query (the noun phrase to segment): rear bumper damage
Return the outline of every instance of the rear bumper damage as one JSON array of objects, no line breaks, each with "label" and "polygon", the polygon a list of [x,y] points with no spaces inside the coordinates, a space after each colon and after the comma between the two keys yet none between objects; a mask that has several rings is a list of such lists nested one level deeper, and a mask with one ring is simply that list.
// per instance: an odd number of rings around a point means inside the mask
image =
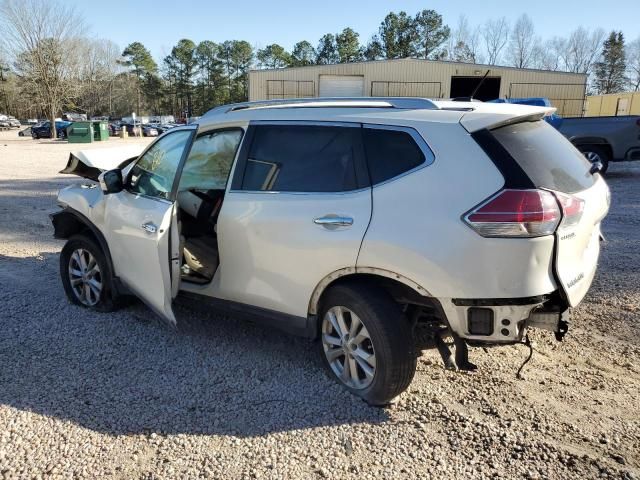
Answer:
[{"label": "rear bumper damage", "polygon": [[568,331],[569,319],[568,303],[557,292],[551,294],[533,297],[505,299],[441,299],[442,308],[452,331],[471,345],[493,345],[521,343],[528,328],[535,328],[547,330],[554,333],[557,340],[561,340]]}]

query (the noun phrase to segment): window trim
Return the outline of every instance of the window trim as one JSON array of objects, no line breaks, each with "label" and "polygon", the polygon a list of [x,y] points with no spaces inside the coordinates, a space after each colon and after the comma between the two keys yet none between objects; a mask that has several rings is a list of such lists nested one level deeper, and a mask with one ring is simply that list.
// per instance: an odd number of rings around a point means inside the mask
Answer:
[{"label": "window trim", "polygon": [[176,176],[172,190],[172,194],[174,198],[177,198],[178,190],[184,167],[192,149],[194,143],[201,137],[227,131],[241,131],[241,136],[235,151],[230,169],[227,175],[225,186],[225,192],[229,190],[229,185],[232,173],[234,171],[234,167],[238,159],[239,153],[242,150],[247,133],[246,129],[240,126],[224,126],[226,127],[215,128],[196,133],[196,134],[192,139],[188,149],[187,155],[182,159],[176,172]]},{"label": "window trim", "polygon": [[[186,159],[186,155],[190,152],[194,137],[197,130],[198,125],[187,125],[189,126],[175,128],[168,131],[158,137],[146,147],[136,160],[126,167],[128,170],[126,176],[126,180],[124,183],[124,191],[132,195],[138,196],[171,204],[175,202],[176,198],[176,191],[177,185],[176,181],[179,177],[179,173],[181,172],[181,167]],[[138,192],[134,192],[129,189],[131,174],[132,171],[135,166],[146,153],[161,139],[173,134],[178,133],[184,131],[189,131],[190,135],[187,140],[187,143],[177,167],[171,189],[167,198],[161,198],[156,196],[148,195]]]},{"label": "window trim", "polygon": [[[254,120],[249,122],[249,126],[246,135],[246,139],[240,150],[229,193],[240,193],[282,195],[341,195],[357,193],[370,189],[371,187],[362,134],[362,123],[356,122],[344,122],[309,120]],[[254,139],[256,127],[261,126],[309,126],[355,128],[359,128],[361,132],[357,147],[358,151],[354,159],[356,171],[356,188],[351,190],[330,192],[263,190],[247,190],[242,188],[250,152]]]},{"label": "window trim", "polygon": [[[406,133],[410,135],[424,155],[425,159],[422,163],[413,168],[388,179],[375,183],[370,180],[371,187],[377,187],[392,182],[429,166],[433,164],[436,159],[434,151],[418,131],[412,127],[396,125],[378,124],[370,124],[366,123],[362,125],[363,130],[366,129],[397,131]],[[365,144],[363,131],[363,148]],[[367,166],[369,166],[368,159],[367,157]],[[366,147],[365,149],[365,156],[366,154]]]}]

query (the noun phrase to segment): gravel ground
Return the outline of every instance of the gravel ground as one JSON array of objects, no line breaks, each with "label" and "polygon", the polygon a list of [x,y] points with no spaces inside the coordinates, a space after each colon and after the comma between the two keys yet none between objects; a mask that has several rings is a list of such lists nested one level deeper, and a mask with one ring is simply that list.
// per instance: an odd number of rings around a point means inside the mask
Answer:
[{"label": "gravel ground", "polygon": [[[640,164],[612,165],[608,178],[613,194],[612,211],[604,223],[605,244],[598,276],[585,302],[574,311],[572,327],[564,343],[556,343],[550,333],[534,332],[536,353],[519,381],[514,375],[528,352],[523,346],[471,350],[471,358],[481,369],[472,374],[445,371],[434,350],[423,353],[412,386],[389,409],[370,408],[325,377],[308,342],[240,321],[179,309],[180,332],[164,329],[140,302],[112,314],[95,314],[67,303],[58,276],[58,255],[63,243],[54,239],[47,214],[55,209],[56,190],[74,180],[57,173],[65,164],[70,148],[65,142],[35,141],[0,132],[0,478],[359,478],[640,478],[640,208]],[[114,139],[91,148],[119,145],[126,141]]]}]

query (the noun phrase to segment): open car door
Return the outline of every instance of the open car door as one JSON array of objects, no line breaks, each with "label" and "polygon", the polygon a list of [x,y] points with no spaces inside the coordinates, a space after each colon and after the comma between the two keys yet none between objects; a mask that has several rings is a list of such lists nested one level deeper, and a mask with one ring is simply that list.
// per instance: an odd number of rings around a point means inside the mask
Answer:
[{"label": "open car door", "polygon": [[170,325],[175,326],[176,321],[172,308],[172,301],[178,291],[180,276],[180,249],[174,184],[179,167],[188,152],[195,129],[185,128],[170,133],[158,139],[127,171],[124,190],[116,194],[108,194],[106,200],[104,233],[109,245],[114,266],[114,273],[129,289]]}]

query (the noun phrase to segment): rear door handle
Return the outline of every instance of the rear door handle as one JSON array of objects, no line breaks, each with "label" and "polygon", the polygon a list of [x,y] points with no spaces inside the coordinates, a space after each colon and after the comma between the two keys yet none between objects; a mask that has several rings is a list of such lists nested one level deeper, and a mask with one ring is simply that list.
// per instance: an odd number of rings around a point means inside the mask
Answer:
[{"label": "rear door handle", "polygon": [[156,233],[157,229],[157,226],[151,222],[147,222],[143,224],[142,224],[141,228],[146,231],[146,232],[151,234]]},{"label": "rear door handle", "polygon": [[347,227],[353,225],[353,218],[344,216],[330,215],[324,215],[326,216],[316,218],[312,221],[316,224],[328,228]]}]

